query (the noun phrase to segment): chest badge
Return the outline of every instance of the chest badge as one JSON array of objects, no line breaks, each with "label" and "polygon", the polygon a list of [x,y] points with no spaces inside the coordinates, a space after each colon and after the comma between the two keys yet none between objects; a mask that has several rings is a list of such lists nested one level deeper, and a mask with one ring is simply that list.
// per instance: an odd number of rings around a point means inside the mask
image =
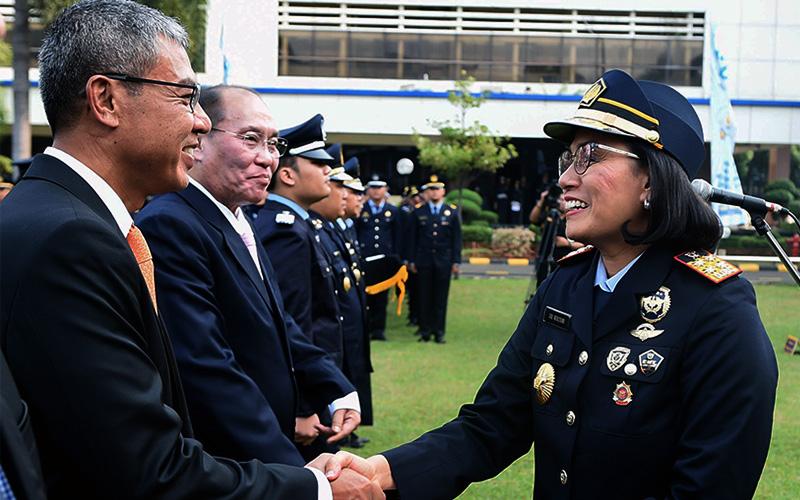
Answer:
[{"label": "chest badge", "polygon": [[360,270],[355,263],[353,263],[352,270],[354,276],[357,284],[358,282],[359,284],[362,274]]},{"label": "chest badge", "polygon": [[647,376],[651,375],[659,368],[665,358],[653,349],[651,349],[639,355],[639,367],[642,373]]},{"label": "chest badge", "polygon": [[623,381],[617,384],[612,396],[612,399],[616,405],[621,406],[625,406],[629,405],[632,401],[633,397],[633,393],[630,385]]},{"label": "chest badge", "polygon": [[[345,291],[345,292],[349,292],[352,286],[350,278],[346,275],[343,279],[343,287]],[[345,270],[346,272],[346,267]]]},{"label": "chest badge", "polygon": [[447,209],[442,213],[446,216],[450,216],[451,215],[451,211],[448,209]]},{"label": "chest badge", "polygon": [[627,360],[630,353],[630,349],[626,347],[619,346],[611,350],[608,355],[606,360],[609,370],[615,371],[624,365]]},{"label": "chest badge", "polygon": [[640,299],[640,314],[644,322],[629,333],[643,342],[647,340],[658,336],[665,331],[656,329],[653,324],[662,320],[668,314],[671,304],[670,289],[663,286],[656,292],[651,295],[645,296]]},{"label": "chest badge", "polygon": [[392,212],[388,210],[386,210],[384,214],[386,218],[387,217],[388,218],[392,216]]},{"label": "chest badge", "polygon": [[552,365],[548,363],[543,363],[539,368],[533,382],[534,389],[536,390],[536,396],[537,402],[541,405],[547,404],[553,392],[555,381],[555,371]]}]

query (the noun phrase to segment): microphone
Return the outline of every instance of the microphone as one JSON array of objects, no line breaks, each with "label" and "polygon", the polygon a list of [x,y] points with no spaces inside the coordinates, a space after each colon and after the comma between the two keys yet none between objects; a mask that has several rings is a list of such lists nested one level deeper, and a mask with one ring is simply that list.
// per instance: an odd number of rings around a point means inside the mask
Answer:
[{"label": "microphone", "polygon": [[769,202],[761,198],[737,193],[716,188],[712,186],[704,180],[700,179],[696,179],[692,181],[692,187],[696,194],[705,201],[740,207],[754,215],[765,216],[767,212],[772,212],[784,216],[789,214],[787,209],[775,203]]}]

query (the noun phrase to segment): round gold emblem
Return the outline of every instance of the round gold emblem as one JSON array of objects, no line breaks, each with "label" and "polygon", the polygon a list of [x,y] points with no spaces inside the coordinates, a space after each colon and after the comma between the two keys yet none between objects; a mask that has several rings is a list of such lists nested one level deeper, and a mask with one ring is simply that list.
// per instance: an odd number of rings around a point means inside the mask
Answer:
[{"label": "round gold emblem", "polygon": [[645,135],[645,139],[649,142],[653,143],[658,142],[660,138],[660,134],[657,131],[653,130],[649,130]]},{"label": "round gold emblem", "polygon": [[348,292],[351,288],[351,280],[348,278],[350,277],[345,276],[343,280],[343,286],[345,291]]},{"label": "round gold emblem", "polygon": [[392,211],[386,210],[384,214],[387,217],[391,217],[392,213],[390,212]]},{"label": "round gold emblem", "polygon": [[541,405],[547,404],[553,392],[555,381],[555,372],[553,366],[548,363],[543,363],[538,370],[533,382],[534,389],[536,390],[536,396],[537,402]]}]

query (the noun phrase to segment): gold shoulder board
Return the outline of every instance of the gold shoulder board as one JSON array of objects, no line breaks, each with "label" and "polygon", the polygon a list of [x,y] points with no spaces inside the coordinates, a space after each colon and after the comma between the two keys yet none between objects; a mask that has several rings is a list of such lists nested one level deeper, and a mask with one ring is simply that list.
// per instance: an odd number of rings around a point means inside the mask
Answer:
[{"label": "gold shoulder board", "polygon": [[697,250],[687,252],[674,256],[674,259],[684,265],[713,282],[718,284],[741,273],[741,269],[734,265],[705,250]]},{"label": "gold shoulder board", "polygon": [[586,245],[566,255],[557,261],[560,265],[577,261],[576,257],[583,255],[588,255],[592,254],[595,249],[592,245]]}]

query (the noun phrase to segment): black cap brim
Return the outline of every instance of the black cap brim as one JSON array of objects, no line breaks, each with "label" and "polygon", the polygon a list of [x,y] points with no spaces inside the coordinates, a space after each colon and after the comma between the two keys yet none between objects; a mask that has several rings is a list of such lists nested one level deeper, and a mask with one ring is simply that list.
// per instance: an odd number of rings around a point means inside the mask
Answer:
[{"label": "black cap brim", "polygon": [[336,162],[334,158],[323,149],[316,149],[308,151],[295,155],[296,156],[301,157],[321,163],[332,164]]}]

